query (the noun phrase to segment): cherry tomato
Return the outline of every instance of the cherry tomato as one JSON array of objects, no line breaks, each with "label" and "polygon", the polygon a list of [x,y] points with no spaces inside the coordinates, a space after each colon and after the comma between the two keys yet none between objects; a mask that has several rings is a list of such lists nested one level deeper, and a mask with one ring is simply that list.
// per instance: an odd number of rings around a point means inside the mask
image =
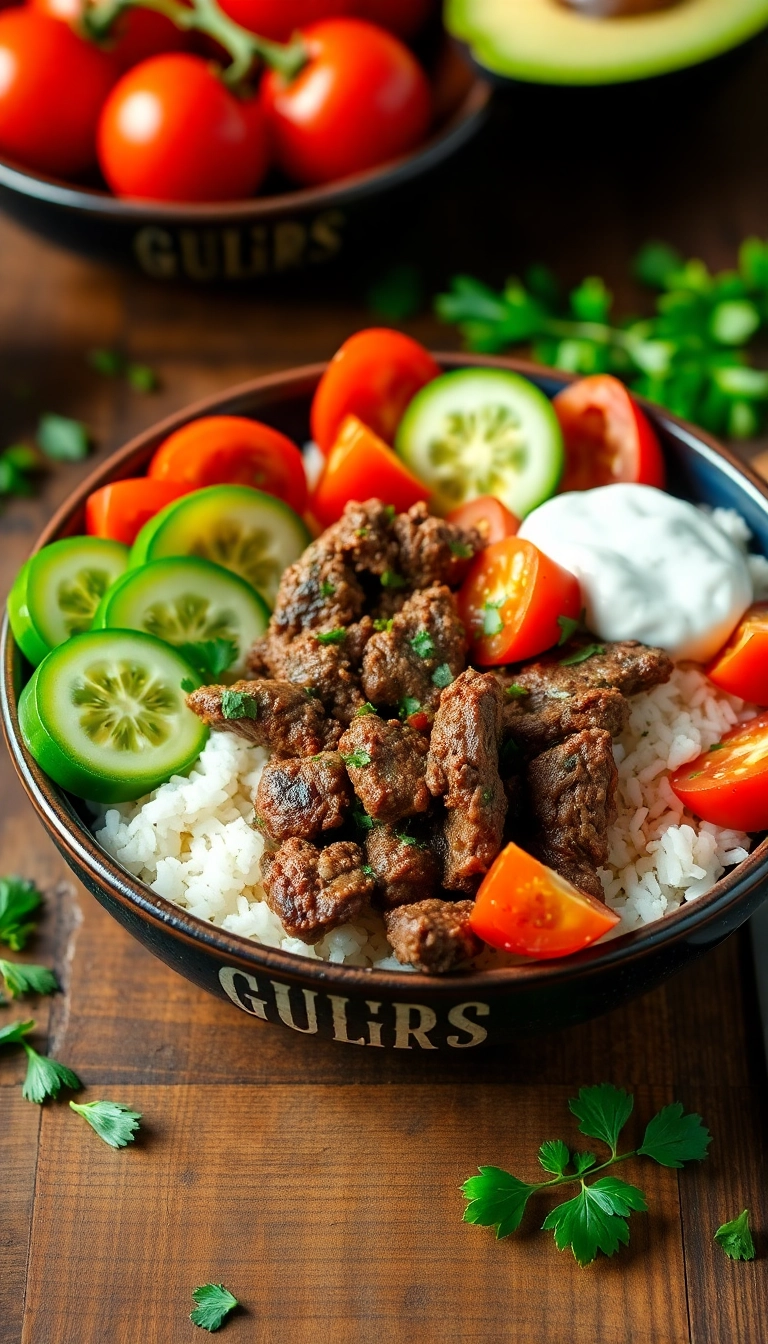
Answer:
[{"label": "cherry tomato", "polygon": [[476,934],[492,946],[506,951],[540,959],[550,959],[568,955],[584,949],[616,926],[621,918],[597,899],[578,889],[565,879],[511,842],[497,858],[480,886],[469,922]]},{"label": "cherry tomato", "polygon": [[320,184],[361,172],[410,152],[425,138],[430,123],[431,103],[428,79],[414,55],[396,37],[362,20],[341,18],[317,22],[301,31],[310,57],[297,76],[289,80],[272,69],[265,74],[261,88],[262,101],[270,124],[275,160],[287,176],[302,184]]},{"label": "cherry tomato", "polygon": [[582,606],[579,582],[576,578],[526,540],[509,537],[488,547],[474,560],[458,595],[458,609],[471,641],[471,660],[481,665],[497,665],[531,658],[556,644],[562,635],[558,617],[578,619]]},{"label": "cherry tomato", "polygon": [[516,535],[520,526],[520,520],[499,500],[492,496],[480,496],[456,508],[447,517],[447,521],[465,528],[475,528],[480,534],[486,545],[501,541],[508,537]]},{"label": "cherry tomato", "polygon": [[751,832],[768,829],[768,713],[763,713],[725,735],[722,741],[679,769],[670,776],[670,784],[674,792],[695,815],[718,826]]},{"label": "cherry tomato", "polygon": [[113,539],[130,546],[145,523],[169,503],[190,492],[190,487],[171,481],[138,478],[117,481],[103,487],[91,494],[86,503],[86,532],[90,535]]},{"label": "cherry tomato", "polygon": [[553,405],[563,432],[566,452],[566,467],[560,486],[560,492],[588,489],[616,482],[632,482],[663,488],[665,480],[664,462],[658,438],[648,419],[621,382],[610,375],[599,374],[576,381],[554,397]]},{"label": "cherry tomato", "polygon": [[388,329],[371,328],[358,332],[341,345],[318,384],[311,408],[311,426],[313,438],[324,454],[330,451],[342,422],[348,414],[354,414],[387,443],[392,443],[403,413],[417,391],[441,373],[439,365],[420,344],[404,334]]},{"label": "cherry tomato", "polygon": [[[140,9],[132,9],[121,15],[112,27],[107,48],[122,72],[151,56],[164,52],[186,50],[189,45],[189,36],[178,28],[170,19],[156,12]],[[31,0],[33,7],[59,20],[74,24],[78,22],[87,6],[84,0]]]},{"label": "cherry tomato", "polygon": [[707,669],[707,675],[716,686],[747,701],[753,701],[760,705],[768,705],[768,602],[759,602],[749,608],[728,641]]},{"label": "cherry tomato", "polygon": [[264,117],[257,97],[241,99],[228,90],[203,58],[183,52],[152,57],[121,77],[104,106],[98,129],[99,164],[109,185],[117,195],[161,200],[195,202],[237,199],[251,195],[259,185],[268,167],[268,141]]},{"label": "cherry tomato", "polygon": [[287,42],[295,31],[319,20],[356,12],[355,0],[221,0],[221,8],[240,25],[262,37],[281,42]]},{"label": "cherry tomato", "polygon": [[236,416],[210,416],[193,421],[171,434],[157,450],[148,468],[148,476],[156,480],[180,482],[189,490],[219,484],[248,485],[281,498],[298,513],[303,513],[307,499],[306,477],[301,453],[292,441],[278,431],[258,421]]},{"label": "cherry tomato", "polygon": [[398,512],[407,511],[416,501],[429,499],[429,491],[404,465],[391,449],[355,416],[350,415],[343,422],[310,502],[310,509],[315,518],[325,527],[340,518],[346,504],[351,500],[364,500],[373,493],[385,503],[393,505]]},{"label": "cherry tomato", "polygon": [[0,13],[0,152],[38,172],[64,177],[76,177],[92,167],[96,158],[96,125],[102,107],[119,72],[112,58],[75,34],[68,25],[28,7]]},{"label": "cherry tomato", "polygon": [[412,38],[419,32],[435,9],[434,0],[354,0],[354,13],[358,16],[389,30],[405,40]]}]

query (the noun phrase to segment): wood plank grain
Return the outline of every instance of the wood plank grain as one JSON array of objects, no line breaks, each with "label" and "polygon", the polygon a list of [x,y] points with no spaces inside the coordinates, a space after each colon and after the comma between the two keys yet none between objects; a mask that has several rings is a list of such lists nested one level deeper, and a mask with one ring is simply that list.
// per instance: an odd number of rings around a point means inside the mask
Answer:
[{"label": "wood plank grain", "polygon": [[10,1073],[4,1070],[0,1091],[0,1169],[2,1173],[2,1211],[0,1215],[0,1344],[17,1344],[21,1337],[26,1289],[26,1279],[41,1110],[23,1100],[19,1088],[14,1085]]}]

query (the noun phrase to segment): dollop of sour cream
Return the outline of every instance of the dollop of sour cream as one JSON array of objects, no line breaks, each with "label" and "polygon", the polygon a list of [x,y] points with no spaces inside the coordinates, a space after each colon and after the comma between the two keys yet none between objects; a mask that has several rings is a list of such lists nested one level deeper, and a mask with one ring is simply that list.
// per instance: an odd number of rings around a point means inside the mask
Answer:
[{"label": "dollop of sour cream", "polygon": [[753,588],[745,558],[731,540],[701,511],[691,504],[650,486],[619,483],[590,490],[557,495],[530,513],[518,533],[580,579],[588,628],[605,641],[632,639],[665,648],[674,658],[706,662],[719,650],[752,600]]}]

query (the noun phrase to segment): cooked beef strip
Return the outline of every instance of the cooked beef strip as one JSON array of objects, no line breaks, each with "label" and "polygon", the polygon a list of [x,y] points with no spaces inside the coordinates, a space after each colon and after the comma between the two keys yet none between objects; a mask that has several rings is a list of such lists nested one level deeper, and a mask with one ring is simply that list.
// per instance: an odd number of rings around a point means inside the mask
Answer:
[{"label": "cooked beef strip", "polygon": [[232,731],[254,744],[267,747],[278,756],[310,756],[336,744],[340,730],[336,721],[326,718],[322,704],[300,687],[285,679],[240,680],[231,686],[212,685],[200,688],[187,695],[187,703],[202,721],[214,729]]},{"label": "cooked beef strip", "polygon": [[374,880],[363,871],[364,859],[362,851],[357,844],[345,841],[335,842],[321,850],[305,839],[294,837],[286,840],[274,854],[265,854],[262,859],[262,876],[267,902],[280,919],[287,933],[308,943],[317,942],[330,930],[357,917],[374,892]]},{"label": "cooked beef strip", "polygon": [[444,690],[432,731],[427,769],[427,784],[434,797],[443,797],[447,813],[443,827],[447,851],[443,880],[446,888],[474,894],[481,876],[488,871],[501,846],[507,802],[498,767],[503,695],[500,683],[492,673],[482,674],[470,668]]},{"label": "cooked beef strip", "polygon": [[299,759],[272,758],[264,766],[255,794],[254,803],[257,824],[273,842],[279,843],[293,836],[310,840],[343,825],[351,807],[353,792],[341,755],[337,752],[322,752],[315,756]]},{"label": "cooked beef strip", "polygon": [[426,503],[418,502],[410,510],[395,517],[393,527],[400,553],[400,571],[410,587],[416,589],[439,584],[458,587],[465,575],[472,559],[485,545],[476,529],[465,529],[429,514]]},{"label": "cooked beef strip", "polygon": [[266,660],[273,673],[312,692],[324,707],[328,714],[343,724],[347,724],[365,701],[360,685],[360,679],[352,656],[357,652],[354,627],[337,643],[323,643],[318,637],[323,631],[310,631],[291,640],[270,635],[267,642]]},{"label": "cooked beef strip", "polygon": [[573,735],[539,755],[528,765],[526,777],[531,811],[535,820],[536,832],[532,842],[527,847],[552,868],[579,888],[602,900],[603,890],[596,869],[605,865],[608,857],[608,828],[616,818],[615,791],[618,777],[613,755],[611,735],[608,731],[592,728]]},{"label": "cooked beef strip", "polygon": [[432,895],[440,883],[439,865],[434,854],[426,844],[397,831],[396,827],[385,825],[375,825],[368,831],[365,841],[366,862],[372,868],[376,884],[376,902],[387,908],[420,901]]},{"label": "cooked beef strip", "polygon": [[426,812],[431,802],[431,796],[425,780],[428,740],[409,726],[394,720],[385,720],[374,714],[365,714],[355,718],[342,736],[339,747],[355,791],[366,812],[377,821],[392,822]]},{"label": "cooked beef strip", "polygon": [[325,547],[331,548],[359,575],[373,575],[380,579],[383,574],[394,574],[398,573],[399,553],[393,526],[394,514],[392,507],[373,497],[364,503],[351,502],[347,504],[340,520],[327,529],[319,539]]},{"label": "cooked beef strip", "polygon": [[453,902],[432,898],[387,911],[384,916],[387,936],[399,960],[427,973],[444,974],[469,961],[482,950],[482,942],[472,931],[468,922],[474,903],[471,899]]},{"label": "cooked beef strip", "polygon": [[299,559],[285,571],[281,580],[270,625],[270,633],[293,638],[311,629],[330,629],[347,626],[359,618],[363,610],[365,594],[352,569],[337,551],[321,537],[309,546]]},{"label": "cooked beef strip", "polygon": [[393,616],[391,628],[374,633],[365,646],[362,663],[362,683],[365,696],[374,704],[396,707],[404,697],[414,697],[425,710],[434,710],[439,703],[442,687],[433,680],[436,673],[441,683],[446,666],[453,679],[462,672],[466,664],[466,634],[458,615],[454,597],[446,585],[436,585],[415,593],[405,601],[400,612]]}]

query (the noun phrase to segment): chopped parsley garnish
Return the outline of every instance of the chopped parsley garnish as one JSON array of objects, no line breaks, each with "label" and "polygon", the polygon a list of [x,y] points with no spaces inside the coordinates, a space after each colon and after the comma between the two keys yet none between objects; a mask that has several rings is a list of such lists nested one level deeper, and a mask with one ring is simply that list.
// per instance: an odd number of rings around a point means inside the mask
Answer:
[{"label": "chopped parsley garnish", "polygon": [[468,1202],[463,1221],[496,1229],[497,1238],[506,1237],[519,1228],[531,1196],[570,1183],[580,1186],[575,1197],[554,1207],[544,1220],[542,1230],[552,1230],[558,1250],[570,1248],[579,1266],[590,1264],[600,1252],[610,1256],[629,1242],[628,1216],[634,1211],[648,1210],[643,1191],[609,1174],[587,1182],[585,1176],[593,1177],[627,1158],[645,1156],[666,1167],[681,1167],[684,1162],[705,1159],[711,1137],[698,1114],[685,1114],[679,1102],[666,1107],[648,1123],[641,1146],[632,1152],[618,1153],[619,1134],[628,1121],[634,1105],[632,1096],[610,1084],[581,1088],[578,1097],[569,1101],[569,1108],[579,1122],[579,1132],[608,1146],[611,1156],[599,1163],[592,1152],[573,1152],[563,1140],[549,1140],[541,1145],[538,1156],[540,1165],[553,1179],[529,1183],[498,1167],[486,1166],[463,1184],[462,1191]]},{"label": "chopped parsley garnish", "polygon": [[718,1228],[714,1234],[714,1239],[728,1257],[734,1259],[751,1260],[755,1258],[755,1248],[749,1223],[749,1212],[746,1208],[737,1218],[725,1223]]},{"label": "chopped parsley garnish", "polygon": [[27,918],[41,906],[43,897],[33,882],[12,876],[0,879],[0,942],[4,942],[14,951],[22,951],[27,940],[36,927],[36,921]]},{"label": "chopped parsley garnish", "polygon": [[356,769],[363,768],[371,764],[371,758],[368,752],[362,749],[359,749],[349,754],[342,754],[342,758],[345,764],[349,768]]},{"label": "chopped parsley garnish", "polygon": [[57,1060],[41,1055],[25,1041],[22,1041],[28,1060],[27,1072],[22,1088],[22,1095],[25,1100],[41,1105],[48,1097],[56,1098],[62,1087],[73,1090],[80,1090],[82,1084],[76,1074]]},{"label": "chopped parsley garnish", "polygon": [[393,522],[396,515],[396,511],[395,506],[391,504],[386,504],[383,508],[382,512],[384,517],[389,523]]},{"label": "chopped parsley garnish", "polygon": [[238,1300],[220,1284],[206,1284],[195,1289],[192,1294],[193,1299],[197,1305],[190,1315],[190,1320],[197,1326],[209,1332],[215,1332],[221,1327],[225,1319],[238,1305]]},{"label": "chopped parsley garnish", "polygon": [[454,679],[451,669],[447,663],[442,663],[434,671],[431,678],[433,684],[440,689],[444,688],[450,684]]},{"label": "chopped parsley garnish", "polygon": [[184,643],[178,647],[178,652],[204,680],[217,677],[229,669],[238,657],[238,644],[234,640],[218,637],[214,639]]},{"label": "chopped parsley garnish", "polygon": [[560,647],[567,643],[582,627],[584,612],[578,620],[564,615],[557,616],[557,624],[561,630],[561,634],[557,646]]},{"label": "chopped parsley garnish", "polygon": [[0,959],[0,975],[11,998],[16,998],[26,993],[34,993],[42,995],[51,994],[60,988],[57,978],[53,972],[44,966],[16,963]]},{"label": "chopped parsley garnish", "polygon": [[355,711],[355,716],[367,716],[373,714],[377,714],[378,712],[375,706],[370,702],[367,701]]},{"label": "chopped parsley garnish", "polygon": [[113,349],[94,349],[88,353],[88,363],[98,373],[107,377],[115,377],[123,375],[133,390],[143,393],[148,393],[157,389],[159,380],[154,370],[149,365],[129,362],[121,352]]},{"label": "chopped parsley garnish", "polygon": [[399,717],[404,720],[421,710],[421,704],[419,700],[414,697],[408,696],[404,696],[399,702],[398,709]]},{"label": "chopped parsley garnish", "polygon": [[483,617],[482,636],[494,636],[500,633],[504,628],[504,623],[500,614],[500,608],[503,607],[505,598],[486,601],[483,608]]},{"label": "chopped parsley garnish", "polygon": [[333,596],[336,592],[336,588],[334,584],[328,580],[323,580],[320,585],[320,595],[325,598]]},{"label": "chopped parsley garnish", "polygon": [[421,849],[425,849],[426,845],[415,837],[405,832],[396,832],[396,837],[399,842],[407,846],[415,847]]},{"label": "chopped parsley garnish", "polygon": [[130,363],[126,369],[126,378],[130,386],[134,391],[145,394],[155,391],[159,386],[159,379],[154,369],[148,365],[137,363]]},{"label": "chopped parsley garnish", "polygon": [[34,1020],[23,1021],[19,1020],[0,1028],[0,1046],[23,1043],[23,1037],[33,1030],[36,1024]]},{"label": "chopped parsley garnish", "polygon": [[56,414],[49,413],[41,416],[38,426],[36,438],[39,447],[45,456],[52,460],[74,462],[82,460],[87,456],[89,447],[89,434],[85,426],[79,422]]},{"label": "chopped parsley garnish", "polygon": [[355,534],[358,538],[363,539],[367,537],[369,530],[367,526],[361,526],[355,530]]},{"label": "chopped parsley garnish", "polygon": [[482,792],[482,801],[485,806],[490,805],[494,799],[494,791],[486,788]]},{"label": "chopped parsley garnish", "polygon": [[726,745],[724,742],[719,742],[712,745],[708,748],[709,752],[714,752],[719,751],[725,749]]},{"label": "chopped parsley garnish", "polygon": [[365,810],[358,806],[353,809],[353,822],[360,830],[367,831],[380,824],[377,820],[369,815]]},{"label": "chopped parsley garnish", "polygon": [[107,377],[114,377],[121,373],[125,366],[125,358],[120,352],[112,349],[99,349],[90,350],[87,357],[89,365],[98,373]]},{"label": "chopped parsley garnish", "polygon": [[434,642],[427,630],[423,629],[418,632],[414,638],[409,641],[410,645],[420,658],[427,659],[435,655],[435,647]]},{"label": "chopped parsley garnish", "polygon": [[221,706],[223,717],[228,720],[257,719],[259,710],[257,700],[250,694],[243,692],[231,690],[226,690],[222,693]]},{"label": "chopped parsley garnish", "polygon": [[373,878],[375,877],[375,872],[372,866],[368,864],[363,864],[361,870],[365,876]]},{"label": "chopped parsley garnish", "polygon": [[406,580],[400,575],[390,569],[386,569],[380,576],[381,585],[386,589],[394,590],[403,589],[406,585]]},{"label": "chopped parsley garnish", "polygon": [[338,627],[328,631],[321,632],[316,635],[317,642],[322,645],[330,645],[342,643],[346,637],[346,629]]},{"label": "chopped parsley garnish", "polygon": [[374,629],[379,632],[385,631],[388,632],[392,630],[394,622],[394,618],[378,618],[373,621]]},{"label": "chopped parsley garnish", "polygon": [[69,1105],[72,1110],[82,1116],[104,1142],[114,1149],[124,1147],[134,1140],[134,1133],[138,1128],[142,1116],[120,1103],[107,1100],[97,1100],[89,1103],[79,1104],[70,1100]]},{"label": "chopped parsley garnish", "polygon": [[474,553],[472,547],[467,543],[457,540],[449,542],[449,547],[451,552],[454,557],[462,559],[468,559],[472,557]]},{"label": "chopped parsley garnish", "polygon": [[505,688],[505,694],[511,698],[521,698],[530,695],[530,690],[524,686],[516,683],[514,683]]},{"label": "chopped parsley garnish", "polygon": [[605,646],[598,644],[590,644],[559,660],[561,666],[568,666],[580,664],[597,655],[603,655],[606,651]]}]

